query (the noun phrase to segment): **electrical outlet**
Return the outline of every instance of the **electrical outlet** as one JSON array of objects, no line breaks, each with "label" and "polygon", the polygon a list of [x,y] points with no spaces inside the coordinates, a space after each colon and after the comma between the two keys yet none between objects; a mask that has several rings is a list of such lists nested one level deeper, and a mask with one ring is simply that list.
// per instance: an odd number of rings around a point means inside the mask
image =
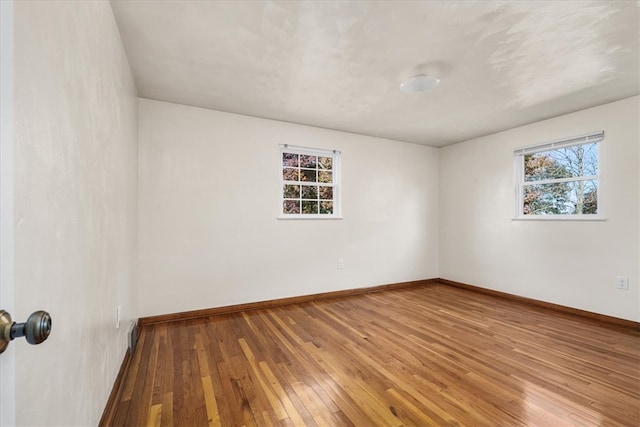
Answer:
[{"label": "electrical outlet", "polygon": [[120,325],[122,306],[123,305],[118,305],[116,311],[116,328],[118,329]]},{"label": "electrical outlet", "polygon": [[337,262],[337,268],[339,269],[343,269],[344,267],[344,260],[342,259],[338,259]]},{"label": "electrical outlet", "polygon": [[621,276],[617,276],[616,279],[617,289],[622,290],[628,290],[629,288],[629,286],[628,277]]}]

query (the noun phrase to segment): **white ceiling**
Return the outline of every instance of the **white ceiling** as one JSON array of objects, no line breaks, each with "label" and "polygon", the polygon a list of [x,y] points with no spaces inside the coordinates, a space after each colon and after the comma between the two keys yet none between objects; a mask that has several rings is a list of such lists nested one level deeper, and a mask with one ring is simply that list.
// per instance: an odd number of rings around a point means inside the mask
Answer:
[{"label": "white ceiling", "polygon": [[[283,1],[112,1],[113,9],[141,97],[435,146],[446,145],[638,94],[640,82],[640,6],[636,1]],[[405,94],[398,89],[404,79],[425,71],[438,73],[442,84],[431,93]]]}]

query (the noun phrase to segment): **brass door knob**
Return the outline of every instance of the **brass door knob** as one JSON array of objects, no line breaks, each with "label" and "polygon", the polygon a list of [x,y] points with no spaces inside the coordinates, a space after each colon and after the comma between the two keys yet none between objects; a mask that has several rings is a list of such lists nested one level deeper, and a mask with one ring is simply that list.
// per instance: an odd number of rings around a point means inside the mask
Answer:
[{"label": "brass door knob", "polygon": [[51,332],[52,324],[51,316],[45,311],[40,310],[33,313],[29,316],[26,322],[22,323],[13,322],[9,313],[0,309],[0,354],[4,351],[12,340],[19,337],[25,337],[28,343],[33,344],[39,344],[47,339]]}]

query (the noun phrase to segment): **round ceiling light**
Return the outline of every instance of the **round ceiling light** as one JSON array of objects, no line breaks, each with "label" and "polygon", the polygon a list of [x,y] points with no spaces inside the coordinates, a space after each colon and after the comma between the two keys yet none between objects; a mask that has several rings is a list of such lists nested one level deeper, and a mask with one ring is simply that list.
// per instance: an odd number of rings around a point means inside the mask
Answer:
[{"label": "round ceiling light", "polygon": [[440,79],[438,78],[422,74],[418,74],[403,82],[400,86],[400,90],[405,93],[421,93],[430,91],[437,87],[440,83]]}]

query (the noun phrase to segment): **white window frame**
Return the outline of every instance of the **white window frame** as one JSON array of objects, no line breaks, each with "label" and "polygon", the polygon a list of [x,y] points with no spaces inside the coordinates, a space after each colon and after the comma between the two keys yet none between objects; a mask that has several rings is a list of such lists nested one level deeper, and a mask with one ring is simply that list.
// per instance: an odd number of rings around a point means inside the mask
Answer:
[{"label": "white window frame", "polygon": [[[530,146],[522,147],[514,150],[515,192],[515,199],[516,203],[514,220],[553,221],[561,220],[578,221],[604,221],[602,199],[601,148],[601,144],[604,140],[604,131],[599,131],[583,135]],[[596,180],[598,192],[598,205],[597,214],[560,214],[538,215],[525,215],[523,211],[524,205],[524,186],[533,185],[581,181],[582,180]],[[576,177],[534,181],[525,181],[524,172],[524,159],[525,155],[562,148],[586,144],[595,142],[599,144],[598,149],[597,161],[598,167],[598,175],[587,175]]]},{"label": "white window frame", "polygon": [[[331,150],[305,147],[286,144],[279,144],[279,156],[278,160],[279,174],[280,175],[278,219],[342,219],[341,192],[341,152],[338,150]],[[332,157],[332,183],[315,183],[319,186],[329,186],[333,187],[333,214],[285,214],[283,211],[284,198],[283,189],[284,185],[289,182],[284,180],[283,175],[283,153],[290,153],[323,157]]]}]

